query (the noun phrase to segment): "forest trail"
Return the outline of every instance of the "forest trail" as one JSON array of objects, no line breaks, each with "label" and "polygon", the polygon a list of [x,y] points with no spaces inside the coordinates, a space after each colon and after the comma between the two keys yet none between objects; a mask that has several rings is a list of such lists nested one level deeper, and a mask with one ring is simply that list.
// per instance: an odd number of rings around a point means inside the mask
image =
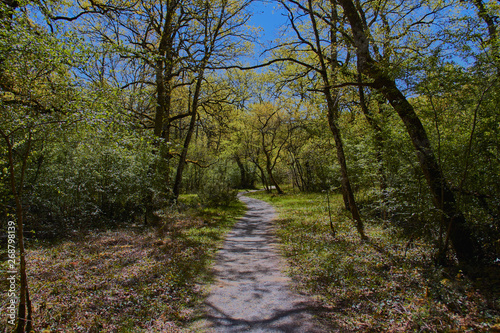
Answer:
[{"label": "forest trail", "polygon": [[314,320],[310,312],[313,307],[312,301],[305,297],[291,292],[290,288],[291,280],[282,271],[284,267],[284,262],[279,253],[271,220],[275,217],[274,208],[266,202],[240,195],[240,200],[246,204],[248,209],[246,215],[239,220],[232,231],[228,234],[223,247],[218,254],[215,268],[216,282],[212,285],[210,294],[205,303],[206,316],[202,323],[198,323],[196,331],[204,332],[326,332]]}]

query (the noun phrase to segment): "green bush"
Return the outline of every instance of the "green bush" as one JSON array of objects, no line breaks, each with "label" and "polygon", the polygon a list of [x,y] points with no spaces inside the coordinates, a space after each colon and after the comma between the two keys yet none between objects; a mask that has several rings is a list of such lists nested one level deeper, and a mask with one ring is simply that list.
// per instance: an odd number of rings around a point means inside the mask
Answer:
[{"label": "green bush", "polygon": [[233,202],[237,201],[238,190],[230,188],[227,184],[216,182],[207,182],[202,188],[199,192],[198,195],[202,204],[209,207],[228,206]]},{"label": "green bush", "polygon": [[57,142],[49,142],[39,154],[44,157],[40,166],[35,165],[28,169],[28,179],[35,179],[30,185],[29,197],[24,198],[27,205],[27,225],[30,230],[34,230],[41,236],[53,236],[73,230],[116,225],[132,220],[137,216],[143,216],[148,204],[156,200],[160,193],[160,183],[152,171],[156,157],[152,152],[152,146],[139,137],[129,136],[111,137],[105,134],[96,135],[92,140],[87,137],[80,137],[75,133],[68,133],[67,137]]},{"label": "green bush", "polygon": [[229,163],[218,163],[208,170],[207,171],[206,176],[202,185],[198,191],[198,196],[202,204],[209,207],[228,206],[237,200],[238,191],[233,186],[231,179],[231,169]]}]

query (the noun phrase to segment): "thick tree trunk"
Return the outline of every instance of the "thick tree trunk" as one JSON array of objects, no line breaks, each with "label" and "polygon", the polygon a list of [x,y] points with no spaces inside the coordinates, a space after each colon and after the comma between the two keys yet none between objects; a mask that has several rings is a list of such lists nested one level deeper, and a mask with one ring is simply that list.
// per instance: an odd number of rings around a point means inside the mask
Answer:
[{"label": "thick tree trunk", "polygon": [[478,242],[473,236],[473,230],[467,223],[462,213],[458,207],[453,193],[449,187],[434,154],[425,130],[421,122],[410,103],[397,87],[394,80],[387,75],[371,57],[369,51],[369,42],[363,27],[361,19],[352,0],[339,0],[349,21],[354,38],[354,43],[357,51],[358,65],[362,72],[373,80],[372,86],[383,94],[401,118],[416,150],[419,162],[432,194],[435,206],[443,212],[449,228],[449,236],[452,242],[458,258],[461,263],[476,263],[482,256],[482,250]]},{"label": "thick tree trunk", "polygon": [[154,129],[154,133],[155,137],[160,137],[162,133],[163,127],[165,109],[165,105],[166,97],[165,99],[166,92],[165,88],[164,65],[164,60],[158,60],[156,64],[155,74],[156,78],[156,86],[157,90],[156,97],[156,107]]},{"label": "thick tree trunk", "polygon": [[158,47],[158,52],[159,58],[156,62],[155,77],[157,90],[156,99],[156,110],[154,124],[154,137],[163,139],[159,143],[159,151],[162,163],[157,167],[157,172],[161,174],[165,190],[169,190],[170,184],[169,164],[171,157],[168,143],[170,140],[170,119],[173,73],[177,55],[174,49],[174,41],[178,28],[175,24],[176,10],[181,5],[179,1],[168,0],[166,3],[166,13],[163,22],[161,38]]}]

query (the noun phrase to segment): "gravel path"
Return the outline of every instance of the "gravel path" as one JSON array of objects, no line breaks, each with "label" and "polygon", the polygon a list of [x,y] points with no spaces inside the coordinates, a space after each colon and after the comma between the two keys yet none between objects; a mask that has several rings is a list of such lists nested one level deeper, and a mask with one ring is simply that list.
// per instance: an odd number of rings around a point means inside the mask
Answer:
[{"label": "gravel path", "polygon": [[209,332],[325,332],[314,321],[309,311],[312,307],[312,302],[305,297],[291,292],[290,287],[291,280],[283,274],[284,263],[278,252],[271,221],[275,216],[275,212],[272,206],[262,201],[244,196],[239,197],[247,206],[248,210],[245,216],[239,221],[228,235],[224,244],[218,255],[215,267],[216,280],[206,301],[206,319],[197,331]]}]

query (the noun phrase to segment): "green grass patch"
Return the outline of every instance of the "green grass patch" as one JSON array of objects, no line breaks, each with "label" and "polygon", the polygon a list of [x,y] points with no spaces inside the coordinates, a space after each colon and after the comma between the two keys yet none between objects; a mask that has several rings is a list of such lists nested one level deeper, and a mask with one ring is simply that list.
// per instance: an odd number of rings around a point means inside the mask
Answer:
[{"label": "green grass patch", "polygon": [[[27,257],[29,282],[34,311],[34,323],[37,331],[56,332],[177,332],[191,320],[204,295],[201,284],[211,278],[209,267],[225,234],[245,211],[244,205],[239,202],[228,207],[214,209],[192,208],[183,213],[164,212],[162,216],[163,225],[157,228],[144,228],[89,232],[77,240],[30,246]],[[5,331],[6,321],[6,315],[0,320],[0,331]],[[7,291],[2,273],[2,289]],[[3,309],[6,300],[2,299],[0,305]]]},{"label": "green grass patch", "polygon": [[[276,225],[284,256],[288,259],[290,273],[301,288],[320,297],[328,311],[320,315],[324,321],[331,326],[333,331],[352,332],[465,332],[470,331],[487,332],[500,323],[498,277],[492,277],[499,270],[493,270],[490,276],[479,279],[468,278],[455,268],[437,268],[432,263],[431,245],[423,242],[410,242],[406,239],[400,238],[399,233],[375,223],[366,222],[366,231],[371,241],[367,242],[361,241],[351,220],[342,208],[343,204],[341,195],[332,195],[330,207],[336,232],[335,238],[331,232],[326,194],[310,193],[306,194],[290,193],[282,196],[257,192],[248,195],[267,201],[275,206],[279,214]],[[491,283],[485,286],[484,279],[489,279]]]}]

